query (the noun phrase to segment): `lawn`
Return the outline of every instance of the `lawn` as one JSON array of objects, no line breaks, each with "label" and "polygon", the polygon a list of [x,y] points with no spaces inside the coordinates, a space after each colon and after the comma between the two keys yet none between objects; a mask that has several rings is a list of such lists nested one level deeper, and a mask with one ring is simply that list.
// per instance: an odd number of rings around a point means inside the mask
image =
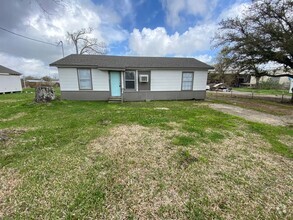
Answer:
[{"label": "lawn", "polygon": [[146,102],[111,104],[103,102],[56,101],[46,104],[37,104],[32,101],[34,93],[0,95],[0,218],[9,219],[292,219],[292,175],[293,171],[292,158],[293,129],[289,127],[276,127],[251,122],[210,109],[205,102],[184,101]]},{"label": "lawn", "polygon": [[283,95],[281,94],[288,95],[292,95],[289,93],[289,89],[283,90],[285,89],[264,89],[248,88],[233,88],[233,91],[246,92],[250,92],[250,93],[252,92],[256,94],[273,95]]}]

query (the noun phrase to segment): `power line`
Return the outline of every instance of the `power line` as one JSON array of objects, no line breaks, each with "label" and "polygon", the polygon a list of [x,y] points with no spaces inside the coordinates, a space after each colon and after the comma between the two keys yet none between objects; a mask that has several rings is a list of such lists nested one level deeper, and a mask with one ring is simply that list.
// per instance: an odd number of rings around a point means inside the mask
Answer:
[{"label": "power line", "polygon": [[2,27],[0,27],[1,30],[8,32],[17,36],[22,37],[26,39],[27,39],[41,43],[42,43],[53,46],[57,46],[60,44],[55,44],[47,42],[32,38],[19,34],[16,33],[8,30]]}]

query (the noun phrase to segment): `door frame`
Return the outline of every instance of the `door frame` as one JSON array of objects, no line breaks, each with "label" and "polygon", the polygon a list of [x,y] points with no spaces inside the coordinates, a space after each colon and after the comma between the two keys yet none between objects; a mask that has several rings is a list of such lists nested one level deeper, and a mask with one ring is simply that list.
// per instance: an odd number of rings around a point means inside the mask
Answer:
[{"label": "door frame", "polygon": [[[121,97],[122,95],[122,88],[121,75],[121,71],[109,71],[109,81],[110,95],[112,97]],[[119,86],[120,92],[120,96],[112,96],[112,91],[111,76],[111,72],[115,73],[119,73],[119,82],[120,82]]]}]

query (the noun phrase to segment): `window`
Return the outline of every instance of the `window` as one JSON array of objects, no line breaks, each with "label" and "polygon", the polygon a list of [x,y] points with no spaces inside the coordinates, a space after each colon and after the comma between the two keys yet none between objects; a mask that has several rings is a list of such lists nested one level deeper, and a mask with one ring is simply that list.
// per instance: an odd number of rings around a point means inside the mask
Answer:
[{"label": "window", "polygon": [[91,90],[92,88],[92,83],[91,70],[89,69],[78,69],[78,73],[79,87],[80,90]]},{"label": "window", "polygon": [[135,72],[133,71],[126,71],[125,74],[125,88],[128,89],[135,89]]},{"label": "window", "polygon": [[193,73],[189,72],[184,72],[182,76],[182,90],[192,90],[193,84]]}]

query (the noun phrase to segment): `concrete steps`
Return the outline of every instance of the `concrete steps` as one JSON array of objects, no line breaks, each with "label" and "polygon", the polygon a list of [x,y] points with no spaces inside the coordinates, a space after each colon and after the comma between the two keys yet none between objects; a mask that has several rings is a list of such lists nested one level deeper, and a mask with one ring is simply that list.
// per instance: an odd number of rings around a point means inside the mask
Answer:
[{"label": "concrete steps", "polygon": [[108,103],[121,103],[122,102],[122,98],[120,97],[111,97],[108,99]]}]

